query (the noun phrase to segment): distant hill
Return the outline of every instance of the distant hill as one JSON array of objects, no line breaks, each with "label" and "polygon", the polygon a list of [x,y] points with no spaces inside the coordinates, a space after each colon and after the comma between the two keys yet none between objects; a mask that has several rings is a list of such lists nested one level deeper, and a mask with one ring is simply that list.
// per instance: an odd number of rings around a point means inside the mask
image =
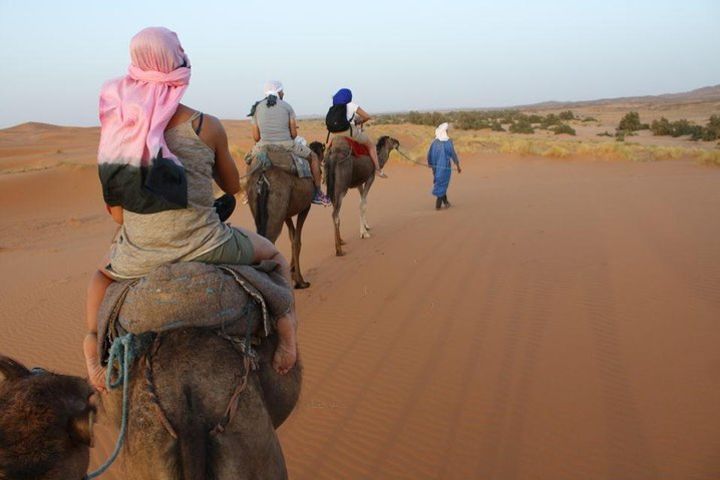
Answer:
[{"label": "distant hill", "polygon": [[518,106],[513,108],[530,109],[554,109],[573,108],[594,107],[605,106],[615,104],[632,104],[636,105],[651,104],[670,104],[689,103],[712,102],[720,102],[720,85],[716,85],[700,88],[686,92],[641,96],[611,98],[583,101],[550,101],[527,105]]}]

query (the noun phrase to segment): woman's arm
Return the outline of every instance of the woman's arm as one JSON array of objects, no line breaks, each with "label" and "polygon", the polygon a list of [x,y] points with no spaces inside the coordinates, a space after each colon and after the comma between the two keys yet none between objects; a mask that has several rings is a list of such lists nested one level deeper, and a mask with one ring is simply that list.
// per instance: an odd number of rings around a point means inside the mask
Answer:
[{"label": "woman's arm", "polygon": [[356,115],[360,116],[361,123],[365,123],[369,121],[372,117],[365,111],[360,107],[357,108]]},{"label": "woman's arm", "polygon": [[107,206],[107,208],[110,214],[113,219],[117,224],[122,225],[124,216],[123,215],[123,208],[120,206]]},{"label": "woman's arm", "polygon": [[257,124],[252,124],[252,135],[255,142],[257,142],[261,140],[261,136],[259,128]]},{"label": "woman's arm", "polygon": [[207,126],[203,133],[206,133],[208,137],[208,143],[215,152],[215,163],[213,169],[213,176],[217,184],[225,193],[233,195],[240,191],[240,181],[238,169],[229,151],[227,135],[220,121],[215,117],[209,115],[205,115],[206,122]]}]

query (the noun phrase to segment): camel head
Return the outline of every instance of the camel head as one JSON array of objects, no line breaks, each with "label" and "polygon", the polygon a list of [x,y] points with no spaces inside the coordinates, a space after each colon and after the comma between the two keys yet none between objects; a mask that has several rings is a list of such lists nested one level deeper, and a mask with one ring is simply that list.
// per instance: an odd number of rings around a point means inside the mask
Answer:
[{"label": "camel head", "polygon": [[398,140],[392,137],[388,136],[381,136],[377,143],[377,151],[380,152],[384,149],[387,149],[388,153],[395,148],[396,150],[399,148],[400,144]]},{"label": "camel head", "polygon": [[316,141],[314,141],[309,144],[309,148],[317,155],[321,163],[324,159],[325,145],[320,142]]},{"label": "camel head", "polygon": [[96,409],[93,396],[93,390],[86,381],[78,377],[57,374],[38,369],[29,370],[19,363],[0,354],[0,436],[0,478],[80,479],[85,475],[89,462],[89,449],[92,444],[92,425]]}]

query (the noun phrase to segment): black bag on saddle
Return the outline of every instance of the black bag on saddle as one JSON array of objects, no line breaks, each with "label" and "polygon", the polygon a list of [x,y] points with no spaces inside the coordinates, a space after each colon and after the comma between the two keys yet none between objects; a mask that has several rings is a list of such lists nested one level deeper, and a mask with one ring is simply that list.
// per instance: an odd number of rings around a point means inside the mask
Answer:
[{"label": "black bag on saddle", "polygon": [[332,133],[337,133],[347,131],[350,127],[350,122],[347,118],[347,105],[342,104],[340,105],[333,105],[329,110],[326,116],[325,122],[328,131]]}]

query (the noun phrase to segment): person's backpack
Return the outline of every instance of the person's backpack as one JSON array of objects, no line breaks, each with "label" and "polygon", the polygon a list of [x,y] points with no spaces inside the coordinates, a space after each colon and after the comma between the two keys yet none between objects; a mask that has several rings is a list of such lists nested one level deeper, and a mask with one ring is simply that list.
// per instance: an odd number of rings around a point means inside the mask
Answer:
[{"label": "person's backpack", "polygon": [[341,104],[339,105],[333,105],[329,110],[326,116],[325,122],[328,131],[332,133],[337,133],[347,131],[350,127],[350,122],[347,118],[347,104]]}]

